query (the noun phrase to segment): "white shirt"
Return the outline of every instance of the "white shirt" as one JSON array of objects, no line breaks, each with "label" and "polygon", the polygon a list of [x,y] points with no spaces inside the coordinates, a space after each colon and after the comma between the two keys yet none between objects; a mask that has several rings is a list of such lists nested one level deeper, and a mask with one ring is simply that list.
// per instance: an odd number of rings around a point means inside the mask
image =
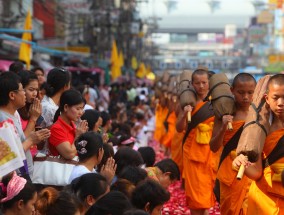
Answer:
[{"label": "white shirt", "polygon": [[44,128],[51,126],[53,123],[55,113],[59,107],[58,106],[58,105],[54,103],[54,102],[50,97],[44,96],[44,97],[41,103],[42,105],[42,116],[44,119],[41,125],[42,125],[43,129]]},{"label": "white shirt", "polygon": [[71,174],[69,180],[69,184],[75,179],[85,174],[90,173],[97,173],[95,169],[92,170],[94,171],[88,171],[90,170],[85,167],[86,166],[80,165],[76,165],[78,166],[74,166]]},{"label": "white shirt", "polygon": [[87,104],[85,104],[84,108],[84,112],[85,110],[94,109],[91,105]]}]

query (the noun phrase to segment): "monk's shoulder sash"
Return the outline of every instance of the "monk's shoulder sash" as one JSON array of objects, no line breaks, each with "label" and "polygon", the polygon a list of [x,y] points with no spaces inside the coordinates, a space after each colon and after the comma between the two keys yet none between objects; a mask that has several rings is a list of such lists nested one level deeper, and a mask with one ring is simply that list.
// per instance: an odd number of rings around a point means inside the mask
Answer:
[{"label": "monk's shoulder sash", "polygon": [[243,126],[241,126],[238,130],[233,136],[227,143],[224,147],[221,155],[219,163],[219,167],[217,168],[219,168],[224,160],[229,154],[232,151],[237,148],[238,142],[240,138],[241,134],[243,130]]},{"label": "monk's shoulder sash", "polygon": [[284,157],[284,134],[279,140],[274,148],[271,152],[262,162],[263,169],[264,168],[265,168],[271,165],[281,158]]},{"label": "monk's shoulder sash", "polygon": [[186,132],[184,136],[182,144],[184,144],[191,130],[193,129],[199,124],[203,122],[213,116],[214,116],[214,112],[213,111],[211,107],[210,109],[210,104],[211,103],[207,102],[192,116],[192,119],[190,123],[188,124]]}]

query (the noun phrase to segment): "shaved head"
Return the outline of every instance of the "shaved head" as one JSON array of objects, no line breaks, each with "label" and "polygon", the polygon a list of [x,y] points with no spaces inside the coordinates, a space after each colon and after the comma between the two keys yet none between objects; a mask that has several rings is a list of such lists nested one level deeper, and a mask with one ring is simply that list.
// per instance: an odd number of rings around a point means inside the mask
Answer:
[{"label": "shaved head", "polygon": [[234,88],[237,84],[239,82],[254,82],[256,86],[256,81],[252,75],[248,73],[239,73],[238,76],[237,74],[233,80],[232,87]]},{"label": "shaved head", "polygon": [[193,81],[195,76],[198,75],[207,75],[207,76],[209,80],[209,72],[207,68],[205,67],[198,67],[192,74],[192,81]]},{"label": "shaved head", "polygon": [[277,85],[282,86],[280,85],[284,86],[284,74],[279,74],[275,75],[271,77],[270,78],[268,82],[267,88],[268,92],[270,88],[272,85]]}]

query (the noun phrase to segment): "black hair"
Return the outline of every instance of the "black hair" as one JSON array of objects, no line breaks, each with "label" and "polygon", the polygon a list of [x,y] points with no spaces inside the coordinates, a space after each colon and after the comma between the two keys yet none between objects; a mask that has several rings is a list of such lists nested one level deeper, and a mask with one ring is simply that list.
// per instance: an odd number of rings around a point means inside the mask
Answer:
[{"label": "black hair", "polygon": [[149,213],[145,212],[147,211],[137,209],[134,209],[126,211],[123,215],[149,215]]},{"label": "black hair", "polygon": [[21,61],[17,61],[13,63],[9,66],[9,71],[12,72],[17,73],[23,70],[24,69],[24,65]]},{"label": "black hair", "polygon": [[84,112],[84,113],[81,117],[82,120],[87,120],[89,129],[89,131],[92,131],[100,116],[100,113],[98,111],[91,109],[89,109]]},{"label": "black hair", "polygon": [[130,165],[131,166],[139,166],[143,164],[144,163],[142,157],[139,152],[136,151],[129,147],[121,147],[116,153],[114,156],[115,161],[117,165],[116,174],[117,175],[119,175],[123,168]]},{"label": "black hair", "polygon": [[[98,158],[99,152],[99,150],[103,148],[103,140],[101,135],[95,132],[91,131],[89,131],[79,136],[75,143],[76,149],[78,153],[79,161],[84,161],[94,156],[95,154]],[[82,143],[83,141],[84,143],[84,144]]]},{"label": "black hair", "polygon": [[56,112],[54,116],[54,122],[56,122],[58,118],[59,117],[61,112],[63,112],[65,104],[66,105],[70,106],[69,107],[83,103],[85,103],[83,98],[81,94],[77,90],[71,89],[62,93],[62,94],[60,98],[59,107]]},{"label": "black hair", "polygon": [[42,83],[42,84],[39,88],[40,90],[44,90],[47,91],[48,86],[46,82]]},{"label": "black hair", "polygon": [[134,99],[134,106],[136,106],[140,105],[140,103],[141,101],[139,96],[136,96]]},{"label": "black hair", "polygon": [[110,119],[111,119],[110,114],[105,111],[101,111],[103,112],[100,112],[100,115],[102,119],[102,127],[104,127]]},{"label": "black hair", "polygon": [[163,173],[170,172],[170,179],[173,180],[179,180],[180,178],[180,173],[179,169],[177,165],[172,159],[168,158],[164,159],[156,163],[154,166],[159,168]]},{"label": "black hair", "polygon": [[53,96],[63,88],[69,84],[71,80],[71,74],[66,69],[57,67],[50,70],[47,76],[47,82],[48,88],[47,86],[46,94],[48,97],[52,97]]},{"label": "black hair", "polygon": [[8,105],[10,99],[9,97],[9,93],[13,91],[15,91],[19,89],[19,85],[21,82],[21,81],[20,77],[16,74],[12,72],[5,72],[0,75],[0,106],[4,106]]},{"label": "black hair", "polygon": [[119,130],[116,132],[118,135],[122,133],[126,135],[131,136],[131,129],[130,125],[129,125],[126,123],[117,123],[119,124],[113,123],[112,126],[112,133],[115,133],[115,130]]},{"label": "black hair", "polygon": [[146,179],[148,175],[147,174],[146,170],[136,166],[126,166],[126,167],[122,169],[122,170],[118,176],[120,178],[125,179],[133,183],[135,186],[140,182]]},{"label": "black hair", "polygon": [[[8,209],[12,208],[17,201],[23,200],[24,205],[25,204],[33,198],[36,192],[36,188],[35,187],[31,182],[27,180],[27,181],[23,188],[19,193],[19,194],[14,197],[11,199],[5,202],[1,203],[1,208],[3,211],[4,212]],[[13,176],[14,175],[10,174],[4,177],[3,176],[2,182],[5,187],[7,187],[9,183]],[[6,192],[3,192],[2,188],[0,194],[0,199],[5,198],[7,194]]]},{"label": "black hair", "polygon": [[37,76],[33,73],[27,70],[23,70],[19,72],[18,73],[19,77],[21,78],[21,82],[23,86],[24,89],[30,82],[31,81],[35,80],[39,81],[38,80]]},{"label": "black hair", "polygon": [[120,178],[113,184],[112,185],[110,189],[112,191],[119,191],[126,195],[130,201],[132,194],[132,193],[135,188],[135,185],[129,181],[125,179],[120,179]]},{"label": "black hair", "polygon": [[283,85],[284,81],[284,74],[275,74],[277,75],[273,75],[272,78],[271,76],[267,84],[267,90],[269,90],[270,85],[273,84],[279,85]]},{"label": "black hair", "polygon": [[108,184],[106,178],[99,174],[95,173],[87,173],[75,179],[71,182],[71,189],[75,194],[78,198],[80,200],[81,204],[83,204],[87,196],[91,195],[96,200],[97,200],[108,191]]},{"label": "black hair", "polygon": [[256,85],[256,81],[255,79],[251,74],[247,73],[240,73],[236,75],[233,80],[232,85],[233,89],[236,86],[237,82],[246,82],[251,81],[255,83]]},{"label": "black hair", "polygon": [[112,143],[113,146],[116,146],[120,144],[120,141],[118,137],[117,136],[113,136],[108,139],[108,143]]},{"label": "black hair", "polygon": [[156,154],[153,148],[148,146],[144,147],[140,147],[138,150],[138,151],[141,155],[143,159],[146,166],[147,167],[152,167],[154,165],[156,157]]},{"label": "black hair", "polygon": [[168,191],[163,188],[159,183],[153,180],[149,179],[145,181],[144,181],[138,185],[135,189],[132,194],[132,203],[136,208],[145,210],[145,207],[148,202],[149,204],[149,211],[152,212],[154,208],[160,205],[162,205],[170,199],[170,195]]},{"label": "black hair", "polygon": [[110,144],[106,143],[107,144],[103,144],[104,153],[101,161],[100,164],[97,165],[97,169],[99,173],[100,172],[103,165],[105,165],[108,159],[109,158],[114,156],[114,152],[113,148]]},{"label": "black hair", "polygon": [[118,191],[111,191],[101,198],[87,211],[86,215],[123,215],[124,212],[132,208],[131,204],[127,197],[122,193]]},{"label": "black hair", "polygon": [[59,195],[52,205],[47,210],[47,211],[46,215],[63,215],[61,214],[68,215],[75,215],[76,212],[79,211],[80,208],[80,204],[76,196],[70,192],[62,191],[59,194]]},{"label": "black hair", "polygon": [[[19,77],[21,78],[21,82],[24,88],[32,81],[38,81],[38,79],[36,75],[27,70],[23,70],[19,72],[18,73]],[[26,102],[26,105],[18,110],[18,112],[23,120],[27,120],[31,117],[30,116],[29,112],[31,103],[30,104],[27,100]]]},{"label": "black hair", "polygon": [[31,72],[35,74],[35,72],[39,70],[44,74],[45,74],[43,68],[41,67],[33,67],[35,68],[31,69]]},{"label": "black hair", "polygon": [[207,75],[208,79],[209,79],[210,76],[209,73],[208,69],[205,67],[200,67],[196,69],[192,74],[192,83],[194,80],[195,75],[205,75],[203,74]]},{"label": "black hair", "polygon": [[140,121],[145,119],[145,115],[143,114],[144,113],[138,112],[136,114],[136,118],[139,122]]}]

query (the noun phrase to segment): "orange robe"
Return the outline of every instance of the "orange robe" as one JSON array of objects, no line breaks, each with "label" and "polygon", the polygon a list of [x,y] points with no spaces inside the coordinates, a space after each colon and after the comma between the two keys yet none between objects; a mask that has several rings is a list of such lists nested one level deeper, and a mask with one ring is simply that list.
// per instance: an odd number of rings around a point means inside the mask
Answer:
[{"label": "orange robe", "polygon": [[171,144],[176,128],[175,127],[176,119],[176,115],[174,111],[172,111],[168,117],[167,121],[168,125],[168,129],[167,133],[163,136],[161,142],[164,146],[168,148],[169,146],[170,148]]},{"label": "orange robe", "polygon": [[[201,123],[195,128],[191,130],[183,146],[183,177],[185,180],[185,191],[188,205],[190,209],[207,209],[212,207],[215,202],[215,198],[213,192],[215,174],[213,170],[213,154],[210,150],[209,142],[211,138],[213,126],[214,117],[210,117],[210,118]],[[193,111],[192,115],[194,115],[205,103],[202,102],[197,105]],[[206,136],[206,142],[202,142],[202,137]]]},{"label": "orange robe", "polygon": [[183,164],[182,147],[182,143],[185,133],[185,131],[181,132],[177,132],[175,129],[174,137],[173,135],[171,146],[171,156],[172,158],[178,166],[181,173],[183,172]]},{"label": "orange robe", "polygon": [[[248,200],[248,215],[270,215],[275,214],[280,215],[284,214],[284,188],[281,182],[281,173],[284,168],[284,157],[282,157],[272,165],[267,167],[263,170],[263,174],[258,181],[253,181],[249,191]],[[263,158],[266,158],[271,152],[276,145],[279,140],[284,134],[284,129],[281,129],[271,133],[267,136],[263,150]]]},{"label": "orange robe", "polygon": [[[220,182],[220,207],[222,215],[232,215],[247,214],[247,194],[250,183],[250,180],[245,176],[240,180],[236,179],[237,171],[232,169],[232,163],[236,156],[235,149],[224,159],[218,171],[217,176]],[[233,125],[233,131],[226,131],[224,137],[223,142],[224,147],[228,142],[235,134],[244,123],[244,121],[236,121],[232,123]]]},{"label": "orange robe", "polygon": [[166,118],[168,113],[168,109],[165,107],[163,108],[159,103],[156,108],[155,115],[155,125],[154,139],[160,143],[161,143],[162,137],[166,134],[166,130],[164,126],[164,122]]}]

